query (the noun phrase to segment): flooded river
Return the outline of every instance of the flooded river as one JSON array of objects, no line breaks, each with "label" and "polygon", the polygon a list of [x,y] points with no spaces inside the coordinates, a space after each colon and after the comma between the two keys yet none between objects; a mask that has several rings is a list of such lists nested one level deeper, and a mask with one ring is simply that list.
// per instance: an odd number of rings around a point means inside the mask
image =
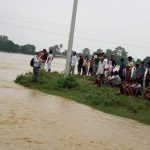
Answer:
[{"label": "flooded river", "polygon": [[[29,65],[30,60],[32,56],[23,55],[19,54],[14,54],[0,53],[0,150],[150,150],[150,126],[144,125],[135,121],[103,113],[72,101],[55,96],[44,94],[43,93],[25,88],[14,83],[14,80],[18,74],[24,73],[32,69]],[[61,59],[54,59],[52,66],[53,70],[63,71],[64,69],[65,60]]]}]

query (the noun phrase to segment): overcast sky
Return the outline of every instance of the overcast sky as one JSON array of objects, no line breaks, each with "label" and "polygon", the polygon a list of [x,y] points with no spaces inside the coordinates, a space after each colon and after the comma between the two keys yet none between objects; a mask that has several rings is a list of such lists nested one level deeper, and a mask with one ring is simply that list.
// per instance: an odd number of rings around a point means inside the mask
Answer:
[{"label": "overcast sky", "polygon": [[[79,0],[78,7],[76,25],[75,36],[73,50],[79,52],[86,48],[90,48],[91,52],[95,51],[100,48],[104,50],[104,51],[108,48],[114,50],[117,46],[121,46],[125,48],[134,58],[145,58],[146,56],[150,56],[150,1],[148,0]],[[48,49],[48,47],[58,44],[63,44],[63,49],[67,49],[68,41],[69,30],[71,19],[73,3],[74,0],[0,0],[0,35],[6,35],[12,40],[16,43],[21,45],[30,43],[36,45],[37,51],[44,48]]]}]

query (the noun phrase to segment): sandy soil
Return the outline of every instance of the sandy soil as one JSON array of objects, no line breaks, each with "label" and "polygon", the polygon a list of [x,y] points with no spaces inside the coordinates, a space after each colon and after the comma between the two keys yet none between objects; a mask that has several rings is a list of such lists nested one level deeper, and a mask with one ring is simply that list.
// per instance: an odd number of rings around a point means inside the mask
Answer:
[{"label": "sandy soil", "polygon": [[[101,112],[90,108],[86,106],[62,98],[41,93],[37,91],[27,89],[16,84],[13,81],[19,72],[19,74],[25,72],[31,69],[29,65],[29,62],[32,56],[21,55],[17,54],[12,54],[0,53],[0,150],[150,150],[150,126],[144,125],[132,120],[110,115]],[[65,60],[55,59],[53,63],[53,68],[59,71],[63,71]]]}]

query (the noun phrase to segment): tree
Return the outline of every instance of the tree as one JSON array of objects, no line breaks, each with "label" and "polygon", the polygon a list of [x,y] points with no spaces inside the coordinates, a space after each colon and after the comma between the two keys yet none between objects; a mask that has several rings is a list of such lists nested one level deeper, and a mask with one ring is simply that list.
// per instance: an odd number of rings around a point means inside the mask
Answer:
[{"label": "tree", "polygon": [[35,54],[36,53],[35,50],[35,46],[33,45],[27,44],[20,47],[20,53],[29,54]]},{"label": "tree", "polygon": [[121,58],[124,58],[125,65],[127,63],[128,53],[123,47],[119,46],[117,47],[116,48],[114,51],[110,49],[107,49],[106,51],[106,55],[109,61],[110,59],[112,54],[114,54],[114,58],[117,64],[121,64],[120,63]]},{"label": "tree", "polygon": [[60,51],[63,46],[62,44],[58,45],[55,45],[51,47],[49,47],[49,51],[52,51],[54,56],[59,55],[61,55],[61,52]]},{"label": "tree", "polygon": [[8,40],[5,40],[1,39],[0,44],[0,51],[10,52],[14,52],[15,53],[19,51],[17,51],[18,49],[16,51],[15,46],[15,45],[12,41]]},{"label": "tree", "polygon": [[149,61],[150,63],[150,56],[146,56],[148,57],[144,58],[144,60],[143,60],[145,64],[146,68]]},{"label": "tree", "polygon": [[8,52],[17,53],[31,54],[35,54],[35,46],[33,45],[28,44],[23,46],[19,46],[19,45],[14,43],[13,41],[9,40],[7,36],[1,35],[0,36],[0,51]]},{"label": "tree", "polygon": [[106,52],[107,59],[110,60],[111,56],[113,53],[114,52],[110,49],[107,49]]},{"label": "tree", "polygon": [[87,48],[86,48],[82,50],[84,58],[86,56],[88,56],[89,58],[90,54],[90,50]]},{"label": "tree", "polygon": [[0,42],[4,42],[8,41],[8,37],[4,35],[0,35]]},{"label": "tree", "polygon": [[113,51],[115,58],[115,59],[118,65],[119,63],[120,65],[120,59],[123,58],[124,58],[124,62],[127,63],[128,56],[128,52],[126,52],[126,51],[123,47],[120,46],[116,47],[117,48]]},{"label": "tree", "polygon": [[138,64],[140,64],[142,60],[138,58],[135,63]]},{"label": "tree", "polygon": [[60,50],[63,46],[63,44],[59,44],[59,45]]},{"label": "tree", "polygon": [[97,54],[99,54],[103,53],[103,50],[99,49],[97,50]]},{"label": "tree", "polygon": [[65,50],[61,53],[63,56],[67,56],[67,50]]}]

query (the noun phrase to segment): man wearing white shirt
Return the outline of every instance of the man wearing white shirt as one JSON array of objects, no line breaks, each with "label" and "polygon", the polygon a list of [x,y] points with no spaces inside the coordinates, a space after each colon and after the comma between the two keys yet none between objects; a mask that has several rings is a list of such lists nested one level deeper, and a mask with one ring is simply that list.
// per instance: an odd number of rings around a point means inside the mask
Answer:
[{"label": "man wearing white shirt", "polygon": [[48,71],[51,72],[51,65],[53,58],[52,51],[50,51],[48,56],[47,59],[47,63]]},{"label": "man wearing white shirt", "polygon": [[33,82],[37,82],[38,78],[38,71],[40,67],[40,62],[39,55],[40,55],[38,52],[37,54],[34,58],[33,63],[34,61],[33,68]]},{"label": "man wearing white shirt", "polygon": [[100,74],[102,78],[104,74],[105,63],[104,65],[104,57],[101,57],[101,60],[99,61],[98,68],[96,75]]},{"label": "man wearing white shirt", "polygon": [[77,62],[77,59],[76,52],[73,52],[73,54],[71,58],[71,68],[70,73],[73,74],[74,74],[75,67]]}]

